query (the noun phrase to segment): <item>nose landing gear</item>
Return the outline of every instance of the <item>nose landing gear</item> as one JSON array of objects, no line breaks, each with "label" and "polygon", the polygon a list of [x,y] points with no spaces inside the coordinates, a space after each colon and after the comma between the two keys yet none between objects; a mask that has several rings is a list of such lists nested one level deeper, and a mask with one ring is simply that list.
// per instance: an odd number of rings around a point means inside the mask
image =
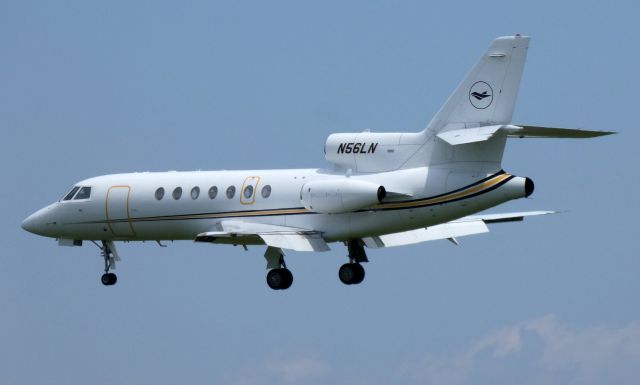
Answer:
[{"label": "nose landing gear", "polygon": [[112,273],[104,273],[101,277],[101,281],[103,285],[108,286],[114,285],[117,282],[117,278],[116,274]]},{"label": "nose landing gear", "polygon": [[101,277],[101,283],[106,286],[114,285],[117,281],[117,277],[115,273],[111,273],[110,270],[116,268],[116,261],[120,260],[116,250],[115,245],[112,241],[101,241],[102,246],[98,245],[96,242],[92,242],[102,251],[100,253],[104,260],[104,269],[105,273]]}]

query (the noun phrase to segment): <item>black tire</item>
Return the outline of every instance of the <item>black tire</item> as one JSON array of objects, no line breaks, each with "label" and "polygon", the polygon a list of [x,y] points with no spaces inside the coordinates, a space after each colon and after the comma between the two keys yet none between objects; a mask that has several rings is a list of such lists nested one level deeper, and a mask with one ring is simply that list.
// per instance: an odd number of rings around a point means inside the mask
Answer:
[{"label": "black tire", "polygon": [[358,263],[354,263],[356,264],[352,264],[355,272],[355,276],[353,282],[352,280],[352,284],[358,284],[362,282],[364,280],[365,276],[365,271],[364,267],[360,264]]},{"label": "black tire", "polygon": [[343,265],[342,265],[339,270],[339,278],[342,283],[347,285],[351,285],[353,282],[356,274],[352,266],[353,265],[355,265],[351,263],[347,263]]},{"label": "black tire", "polygon": [[358,284],[362,282],[365,276],[365,271],[361,264],[357,263],[346,263],[340,267],[339,272],[339,278],[341,282],[347,285]]},{"label": "black tire", "polygon": [[293,280],[293,276],[289,269],[284,268],[286,269],[281,269],[281,273],[282,273],[284,279],[280,289],[285,290],[283,289],[288,289],[292,284]]},{"label": "black tire", "polygon": [[268,272],[266,279],[269,287],[274,290],[281,290],[288,289],[291,285],[293,281],[293,275],[288,269],[282,268],[274,269]]},{"label": "black tire", "polygon": [[110,286],[115,284],[117,281],[117,276],[113,273],[106,273],[101,276],[101,283],[106,286]]},{"label": "black tire", "polygon": [[285,278],[283,275],[282,270],[284,269],[273,269],[268,272],[268,273],[266,277],[266,280],[269,287],[274,290],[280,290],[282,287],[285,280]]}]

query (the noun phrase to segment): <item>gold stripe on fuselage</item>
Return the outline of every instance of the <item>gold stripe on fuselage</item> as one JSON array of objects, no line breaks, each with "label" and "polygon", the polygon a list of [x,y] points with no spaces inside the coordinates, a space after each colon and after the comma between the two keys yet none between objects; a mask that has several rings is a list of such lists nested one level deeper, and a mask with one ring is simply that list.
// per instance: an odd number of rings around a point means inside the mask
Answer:
[{"label": "gold stripe on fuselage", "polygon": [[451,193],[438,197],[408,202],[388,203],[377,205],[376,208],[408,208],[443,203],[452,200],[463,198],[494,186],[511,177],[511,174],[504,174],[498,175],[480,184],[466,188],[464,190]]},{"label": "gold stripe on fuselage", "polygon": [[[383,203],[364,210],[378,210],[410,208],[414,208],[437,204],[446,203],[453,200],[457,200],[477,194],[484,190],[488,190],[497,185],[512,177],[512,175],[505,173],[501,173],[481,183],[470,186],[461,190],[435,197],[418,200],[393,203]],[[277,215],[315,214],[315,212],[302,208],[289,208],[287,209],[280,209],[249,211],[243,211],[216,213],[188,214],[169,216],[132,218],[128,219],[132,222],[178,220],[209,219],[264,216]],[[118,222],[118,220],[114,220],[113,222]]]}]

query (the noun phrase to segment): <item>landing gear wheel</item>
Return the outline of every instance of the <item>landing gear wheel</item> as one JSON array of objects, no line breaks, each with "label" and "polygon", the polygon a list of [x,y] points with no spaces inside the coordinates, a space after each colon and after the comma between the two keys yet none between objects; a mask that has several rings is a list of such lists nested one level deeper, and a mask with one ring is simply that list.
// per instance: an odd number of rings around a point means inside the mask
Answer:
[{"label": "landing gear wheel", "polygon": [[106,286],[110,286],[115,284],[117,281],[117,276],[113,273],[106,273],[102,275],[101,280],[102,284]]},{"label": "landing gear wheel", "polygon": [[365,271],[361,264],[357,263],[346,263],[340,267],[339,272],[339,278],[341,282],[347,285],[358,284],[362,282],[365,276]]},{"label": "landing gear wheel", "polygon": [[292,284],[293,280],[293,276],[290,270],[284,268],[280,270],[282,270],[282,273],[285,279],[282,286],[281,285],[281,289],[288,289]]},{"label": "landing gear wheel", "polygon": [[356,274],[355,279],[352,283],[354,284],[358,284],[362,282],[364,280],[365,276],[365,270],[363,266],[359,263],[355,263],[354,266]]},{"label": "landing gear wheel", "polygon": [[266,278],[268,286],[274,290],[281,290],[288,289],[291,285],[293,281],[293,277],[291,272],[285,268],[277,268],[269,271]]}]

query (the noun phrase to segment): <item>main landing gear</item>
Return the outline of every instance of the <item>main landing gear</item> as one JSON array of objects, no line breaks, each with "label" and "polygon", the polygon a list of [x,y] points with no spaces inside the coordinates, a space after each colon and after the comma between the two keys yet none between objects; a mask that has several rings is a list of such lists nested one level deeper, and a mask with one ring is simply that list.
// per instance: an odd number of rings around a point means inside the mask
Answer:
[{"label": "main landing gear", "polygon": [[104,260],[104,269],[105,273],[101,277],[101,283],[106,286],[114,285],[117,281],[117,277],[115,273],[110,272],[111,269],[115,269],[116,265],[116,261],[120,260],[116,250],[115,245],[112,241],[101,241],[102,246],[98,245],[96,242],[92,242],[101,249],[101,255]]},{"label": "main landing gear", "polygon": [[344,264],[340,267],[338,275],[341,282],[347,285],[359,284],[365,279],[365,271],[361,263],[368,261],[363,245],[360,240],[351,240],[347,242],[349,263]]},{"label": "main landing gear", "polygon": [[346,263],[340,267],[338,275],[341,282],[347,285],[358,284],[362,282],[365,276],[365,271],[363,267],[360,263]]},{"label": "main landing gear", "polygon": [[287,268],[284,259],[284,252],[279,248],[269,246],[266,251],[264,256],[267,261],[267,269],[270,269],[266,277],[266,280],[269,287],[274,290],[284,290],[289,288],[293,281],[293,275]]},{"label": "main landing gear", "polygon": [[266,279],[269,287],[274,290],[281,290],[288,289],[291,285],[293,281],[293,277],[291,272],[286,268],[278,268],[270,270],[267,275]]},{"label": "main landing gear", "polygon": [[[267,283],[270,288],[274,290],[281,290],[288,289],[291,285],[293,281],[293,276],[291,272],[287,267],[284,258],[284,252],[280,248],[268,246],[264,256],[267,261],[267,269],[269,269],[266,278]],[[365,277],[365,271],[361,263],[369,262],[361,240],[351,240],[346,243],[348,250],[349,263],[342,265],[339,270],[338,276],[341,282],[347,285],[352,285],[361,283]]]}]

